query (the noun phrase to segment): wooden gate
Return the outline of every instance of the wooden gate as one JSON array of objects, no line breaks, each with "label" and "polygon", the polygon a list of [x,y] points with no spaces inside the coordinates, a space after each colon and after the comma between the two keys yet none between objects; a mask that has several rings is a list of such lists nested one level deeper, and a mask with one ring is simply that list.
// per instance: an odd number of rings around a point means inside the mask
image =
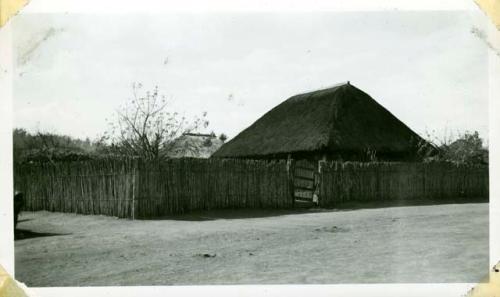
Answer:
[{"label": "wooden gate", "polygon": [[292,178],[293,178],[293,193],[295,202],[317,203],[318,196],[317,195],[317,188],[319,179],[317,166],[317,162],[313,161],[305,160],[299,160],[294,162]]}]

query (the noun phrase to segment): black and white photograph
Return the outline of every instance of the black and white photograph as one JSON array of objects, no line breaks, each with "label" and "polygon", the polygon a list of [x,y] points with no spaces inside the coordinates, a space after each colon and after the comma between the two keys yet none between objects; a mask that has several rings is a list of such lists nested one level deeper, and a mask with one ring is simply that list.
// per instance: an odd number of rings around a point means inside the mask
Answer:
[{"label": "black and white photograph", "polygon": [[469,10],[231,11],[224,10],[110,14],[60,12],[20,14],[10,20],[12,67],[12,125],[10,131],[12,154],[12,206],[15,279],[31,287],[184,286],[217,285],[292,285],[481,283],[490,271],[490,138],[491,60],[500,56],[488,39],[490,21],[483,11],[475,6]]}]

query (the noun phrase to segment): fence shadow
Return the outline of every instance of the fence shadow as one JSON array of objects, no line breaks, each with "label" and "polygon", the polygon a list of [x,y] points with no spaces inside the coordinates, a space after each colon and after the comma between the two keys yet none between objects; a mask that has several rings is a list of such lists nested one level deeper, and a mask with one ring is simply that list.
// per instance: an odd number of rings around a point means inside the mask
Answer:
[{"label": "fence shadow", "polygon": [[469,198],[458,198],[456,199],[422,199],[396,200],[363,201],[358,202],[356,201],[351,201],[343,202],[334,208],[326,208],[326,210],[339,211],[346,211],[362,209],[374,209],[381,208],[400,207],[423,206],[437,205],[456,204],[484,203],[489,203],[488,198],[477,198],[473,199]]},{"label": "fence shadow", "polygon": [[14,239],[16,240],[20,240],[33,238],[42,237],[54,236],[71,235],[71,233],[54,233],[36,232],[32,231],[23,229],[16,229],[14,233]]},{"label": "fence shadow", "polygon": [[231,209],[211,210],[193,211],[186,214],[178,215],[170,215],[153,218],[145,218],[142,220],[167,220],[190,221],[206,221],[224,219],[242,219],[259,218],[272,217],[297,214],[310,213],[324,212],[324,209],[314,208],[286,209],[256,209],[245,208],[241,209]]},{"label": "fence shadow", "polygon": [[140,220],[166,220],[189,221],[207,221],[225,219],[240,219],[261,218],[300,214],[314,213],[337,212],[350,211],[364,209],[372,209],[396,207],[428,206],[433,205],[459,204],[482,203],[489,203],[488,199],[482,198],[473,199],[467,198],[460,198],[458,199],[418,199],[395,201],[375,201],[371,202],[363,201],[358,202],[354,201],[344,202],[336,207],[330,208],[310,207],[304,206],[300,208],[290,209],[233,209],[211,210],[205,210],[193,211],[185,214],[177,215],[170,215],[153,218],[144,218]]}]

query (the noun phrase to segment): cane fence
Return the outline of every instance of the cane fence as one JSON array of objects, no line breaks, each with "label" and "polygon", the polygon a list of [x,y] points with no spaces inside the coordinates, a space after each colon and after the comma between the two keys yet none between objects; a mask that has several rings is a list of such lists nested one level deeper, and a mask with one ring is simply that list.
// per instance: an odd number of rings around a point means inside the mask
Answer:
[{"label": "cane fence", "polygon": [[[134,159],[112,160],[103,160],[33,164],[15,164],[14,169],[15,188],[25,194],[25,210],[35,211],[43,210],[84,214],[97,214],[128,218],[151,218],[199,210],[247,208],[274,208],[279,209],[292,208],[294,204],[293,174],[287,161],[240,160],[234,159],[173,159],[160,162],[151,162]],[[319,171],[319,207],[334,207],[348,201],[410,200],[421,198],[439,199],[458,198],[472,199],[487,198],[489,194],[489,175],[487,166],[443,163],[389,163],[334,162],[321,164]]]}]

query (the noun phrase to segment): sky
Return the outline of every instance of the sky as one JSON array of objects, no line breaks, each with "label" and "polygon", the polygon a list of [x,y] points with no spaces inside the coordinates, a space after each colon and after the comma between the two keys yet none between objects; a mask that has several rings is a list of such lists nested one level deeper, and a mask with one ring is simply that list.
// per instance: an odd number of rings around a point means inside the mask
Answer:
[{"label": "sky", "polygon": [[203,13],[117,15],[67,14],[21,14],[13,20],[13,50],[16,56],[13,88],[14,126],[34,131],[55,132],[81,138],[95,139],[107,129],[106,119],[112,121],[117,109],[132,98],[132,83],[140,81],[146,90],[155,86],[172,101],[169,108],[191,118],[206,111],[210,124],[205,132],[213,131],[233,137],[279,103],[296,94],[323,88],[347,81],[366,92],[421,136],[442,139],[467,131],[478,131],[483,138],[488,139],[488,63],[487,48],[475,32],[484,31],[485,19],[479,11],[456,11],[379,11],[373,12]]}]

